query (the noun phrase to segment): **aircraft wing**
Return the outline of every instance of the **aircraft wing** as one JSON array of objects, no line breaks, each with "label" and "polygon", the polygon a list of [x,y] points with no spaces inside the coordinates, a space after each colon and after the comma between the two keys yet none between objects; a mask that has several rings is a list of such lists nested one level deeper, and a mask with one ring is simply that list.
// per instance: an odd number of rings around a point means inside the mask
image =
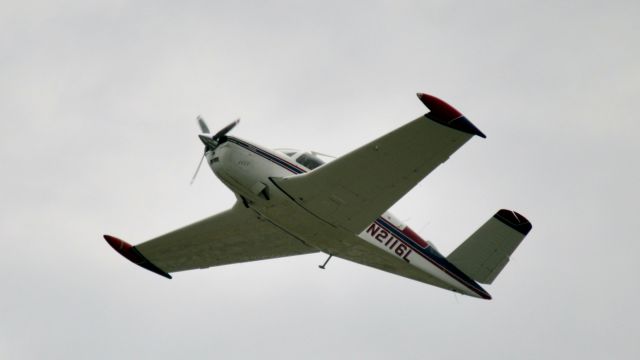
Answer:
[{"label": "aircraft wing", "polygon": [[121,254],[134,263],[158,274],[171,278],[167,273],[242,262],[313,253],[319,250],[308,246],[293,236],[268,221],[259,219],[255,212],[244,207],[241,202],[237,202],[233,208],[135,246],[132,246],[121,240],[108,235],[103,236],[111,246]]},{"label": "aircraft wing", "polygon": [[451,155],[474,135],[486,137],[460,113],[442,100],[426,94],[418,94],[419,98],[431,111],[407,124],[343,156],[308,173],[284,178],[273,179],[274,183],[293,200],[316,216],[330,223],[355,233],[359,233]]}]

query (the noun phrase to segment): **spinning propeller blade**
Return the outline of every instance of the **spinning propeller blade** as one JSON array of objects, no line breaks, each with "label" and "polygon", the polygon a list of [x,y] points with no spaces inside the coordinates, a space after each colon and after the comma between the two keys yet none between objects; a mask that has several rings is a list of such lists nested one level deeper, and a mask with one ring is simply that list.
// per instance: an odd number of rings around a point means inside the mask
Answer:
[{"label": "spinning propeller blade", "polygon": [[209,134],[210,132],[208,127],[205,122],[203,118],[199,115],[197,118],[199,126],[200,126],[202,133]]},{"label": "spinning propeller blade", "polygon": [[216,140],[225,135],[229,132],[239,123],[240,119],[237,119],[222,129],[211,138]]},{"label": "spinning propeller blade", "polygon": [[191,186],[194,182],[196,178],[203,161],[205,157],[205,156],[204,152],[203,154],[198,165],[196,170],[191,180],[190,184]]}]

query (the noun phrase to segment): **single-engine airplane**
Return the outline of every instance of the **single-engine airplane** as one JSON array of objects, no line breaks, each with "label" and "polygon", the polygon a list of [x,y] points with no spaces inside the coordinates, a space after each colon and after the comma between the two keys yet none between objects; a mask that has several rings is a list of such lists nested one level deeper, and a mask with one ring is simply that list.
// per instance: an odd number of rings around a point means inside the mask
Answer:
[{"label": "single-engine airplane", "polygon": [[167,278],[174,272],[258,260],[321,252],[330,255],[321,268],[334,256],[473,297],[492,299],[478,283],[491,284],[507,263],[512,253],[532,228],[531,222],[517,212],[503,209],[498,211],[464,242],[445,258],[434,246],[386,210],[475,135],[485,138],[484,134],[456,109],[434,96],[418,93],[418,97],[430,112],[332,161],[324,163],[317,153],[293,150],[272,150],[228,134],[238,123],[238,119],[212,136],[202,117],[198,119],[202,134],[198,136],[204,145],[204,153],[193,179],[205,158],[214,174],[235,193],[237,200],[232,208],[187,226],[134,246],[112,236],[104,235],[105,240],[119,253],[137,265]]}]

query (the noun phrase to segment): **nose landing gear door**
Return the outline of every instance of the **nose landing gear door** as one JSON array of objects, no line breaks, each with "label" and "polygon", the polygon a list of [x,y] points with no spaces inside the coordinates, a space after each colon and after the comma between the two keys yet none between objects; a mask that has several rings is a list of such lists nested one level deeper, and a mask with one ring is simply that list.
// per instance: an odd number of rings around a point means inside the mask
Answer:
[{"label": "nose landing gear door", "polygon": [[266,200],[270,200],[269,193],[267,185],[261,182],[256,182],[250,189],[253,194],[259,197],[262,197],[266,199]]}]

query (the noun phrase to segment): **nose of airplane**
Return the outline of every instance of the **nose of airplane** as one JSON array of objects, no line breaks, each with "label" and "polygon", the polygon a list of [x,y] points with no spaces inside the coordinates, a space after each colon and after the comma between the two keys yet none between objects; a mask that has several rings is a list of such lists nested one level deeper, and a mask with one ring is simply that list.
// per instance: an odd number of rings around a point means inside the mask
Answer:
[{"label": "nose of airplane", "polygon": [[210,149],[215,149],[216,146],[217,148],[218,142],[209,136],[202,134],[201,134],[197,137],[199,137],[203,144],[207,147],[212,148]]}]

